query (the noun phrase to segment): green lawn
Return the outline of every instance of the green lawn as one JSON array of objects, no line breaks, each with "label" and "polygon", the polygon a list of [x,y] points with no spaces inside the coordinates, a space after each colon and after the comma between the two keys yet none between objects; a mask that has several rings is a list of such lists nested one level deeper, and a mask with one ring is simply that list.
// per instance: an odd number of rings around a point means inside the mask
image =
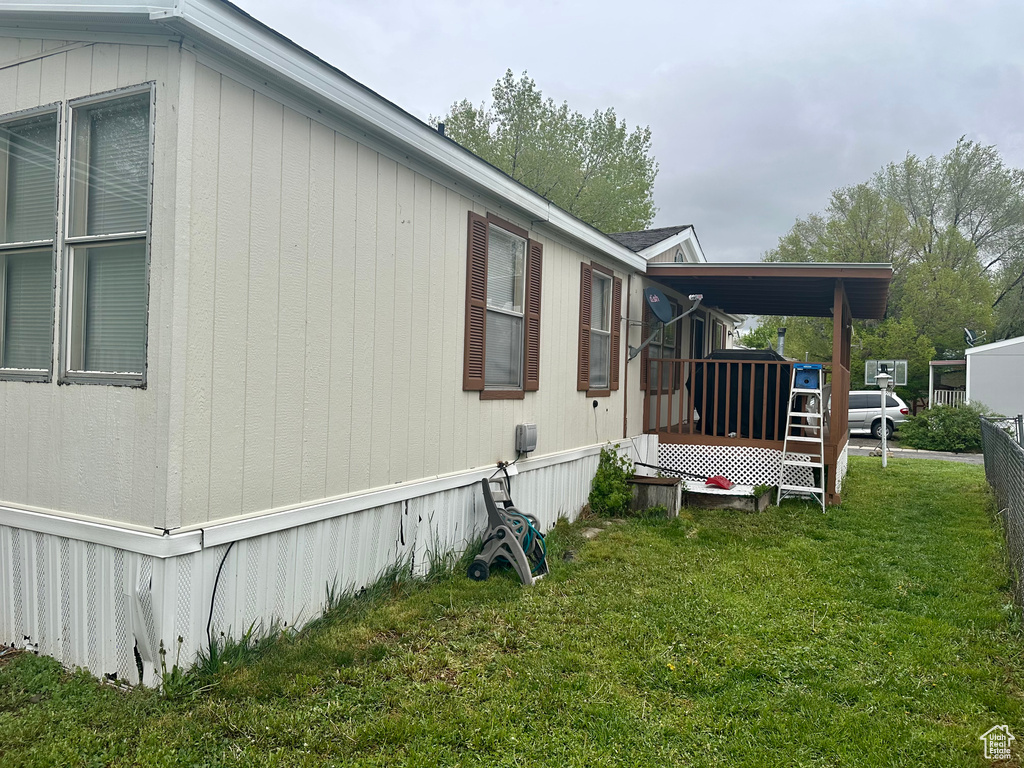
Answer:
[{"label": "green lawn", "polygon": [[551,536],[552,575],[531,590],[502,575],[480,584],[457,575],[427,586],[401,585],[387,598],[348,604],[348,612],[213,679],[212,689],[168,699],[148,690],[125,693],[98,685],[86,675],[65,676],[51,661],[23,655],[0,670],[0,765],[540,766],[985,766],[979,735],[997,723],[1024,731],[1019,683],[1024,666],[1018,611],[1011,607],[1001,547],[981,467],[895,459],[883,476],[876,460],[853,458],[841,508],[823,514],[799,502],[759,514],[700,512],[673,522],[633,520],[584,545],[576,528],[563,527]]}]

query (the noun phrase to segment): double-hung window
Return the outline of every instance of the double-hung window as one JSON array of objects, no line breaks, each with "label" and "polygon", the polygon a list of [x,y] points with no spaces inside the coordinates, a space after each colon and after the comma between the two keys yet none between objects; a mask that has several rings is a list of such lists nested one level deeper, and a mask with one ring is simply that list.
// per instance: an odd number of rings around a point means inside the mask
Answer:
[{"label": "double-hung window", "polygon": [[63,359],[64,375],[67,380],[143,383],[145,374],[148,291],[147,268],[147,237],[150,209],[151,127],[151,91],[147,89],[125,96],[84,101],[72,105],[65,273],[65,306],[66,346]]},{"label": "double-hung window", "polygon": [[612,278],[593,269],[592,274],[592,294],[590,339],[590,388],[601,390],[610,389],[611,326]]},{"label": "double-hung window", "polygon": [[712,351],[726,348],[726,328],[724,323],[716,319],[712,322],[712,337],[711,341]]},{"label": "double-hung window", "polygon": [[38,380],[46,380],[50,377],[52,354],[54,277],[54,246],[56,227],[56,199],[58,116],[56,110],[51,108],[0,123],[0,378]]},{"label": "double-hung window", "polygon": [[523,341],[526,243],[525,239],[490,223],[488,230],[487,270],[485,387],[504,389],[519,389],[522,385]]},{"label": "double-hung window", "polygon": [[525,392],[539,389],[539,358],[542,257],[542,247],[539,242],[529,239],[528,232],[508,222],[490,215],[486,217],[470,212],[468,230],[466,317],[463,389],[479,391],[482,399],[522,398]]},{"label": "double-hung window", "polygon": [[595,263],[581,264],[580,312],[577,390],[586,390],[589,396],[606,396],[619,387],[621,279],[614,277],[612,271]]}]

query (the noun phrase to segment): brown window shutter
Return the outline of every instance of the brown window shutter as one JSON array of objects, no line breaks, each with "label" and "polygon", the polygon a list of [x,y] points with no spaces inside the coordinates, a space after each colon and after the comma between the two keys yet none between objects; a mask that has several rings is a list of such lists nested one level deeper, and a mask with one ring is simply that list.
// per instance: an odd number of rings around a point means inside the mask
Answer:
[{"label": "brown window shutter", "polygon": [[488,241],[488,224],[485,218],[469,211],[467,261],[463,390],[483,390],[485,384],[487,255]]},{"label": "brown window shutter", "polygon": [[619,387],[620,341],[621,306],[622,296],[622,282],[620,278],[614,278],[612,296],[610,380],[610,389],[616,391]]},{"label": "brown window shutter", "polygon": [[592,308],[592,267],[585,263],[581,265],[581,271],[578,360],[577,390],[584,391],[589,389],[590,347],[590,331]]},{"label": "brown window shutter", "polygon": [[543,252],[543,245],[535,240],[528,240],[528,250],[526,282],[524,352],[524,391],[535,391],[539,389],[540,340],[541,316],[541,295]]},{"label": "brown window shutter", "polygon": [[[641,362],[640,381],[640,387],[642,391],[647,392],[648,388],[649,358],[649,345],[642,350],[640,357]],[[643,304],[641,341],[645,341],[650,334],[651,324],[651,316],[649,308],[645,300]]]}]

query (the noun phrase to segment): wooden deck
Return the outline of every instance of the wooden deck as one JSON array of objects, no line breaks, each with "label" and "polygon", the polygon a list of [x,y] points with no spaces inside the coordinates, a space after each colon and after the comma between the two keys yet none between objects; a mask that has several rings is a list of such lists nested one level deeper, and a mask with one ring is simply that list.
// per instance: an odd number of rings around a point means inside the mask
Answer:
[{"label": "wooden deck", "polygon": [[[644,416],[645,432],[658,435],[660,443],[673,444],[783,449],[792,361],[742,361],[664,358],[652,358],[647,361],[647,392]],[[847,442],[848,369],[841,365],[838,378],[833,373],[832,366],[824,365],[824,403],[808,403],[807,409],[824,409],[824,423],[813,417],[805,417],[792,434],[811,435],[824,428],[824,462],[828,480],[827,501],[838,504],[834,476],[840,455]],[[791,442],[790,451],[817,454],[814,445],[795,447]],[[831,397],[839,378],[842,395]],[[827,412],[830,401],[834,410]]]}]

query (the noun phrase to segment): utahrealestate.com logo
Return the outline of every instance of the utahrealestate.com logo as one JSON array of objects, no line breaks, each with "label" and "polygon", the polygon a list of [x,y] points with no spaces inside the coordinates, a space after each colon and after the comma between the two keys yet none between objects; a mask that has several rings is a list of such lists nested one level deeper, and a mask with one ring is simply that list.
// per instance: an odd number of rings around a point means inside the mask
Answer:
[{"label": "utahrealestate.com logo", "polygon": [[1011,742],[1016,739],[1010,732],[1007,725],[998,725],[993,727],[979,737],[984,743],[984,755],[986,759],[993,760],[1006,760],[1010,759],[1011,753]]}]

